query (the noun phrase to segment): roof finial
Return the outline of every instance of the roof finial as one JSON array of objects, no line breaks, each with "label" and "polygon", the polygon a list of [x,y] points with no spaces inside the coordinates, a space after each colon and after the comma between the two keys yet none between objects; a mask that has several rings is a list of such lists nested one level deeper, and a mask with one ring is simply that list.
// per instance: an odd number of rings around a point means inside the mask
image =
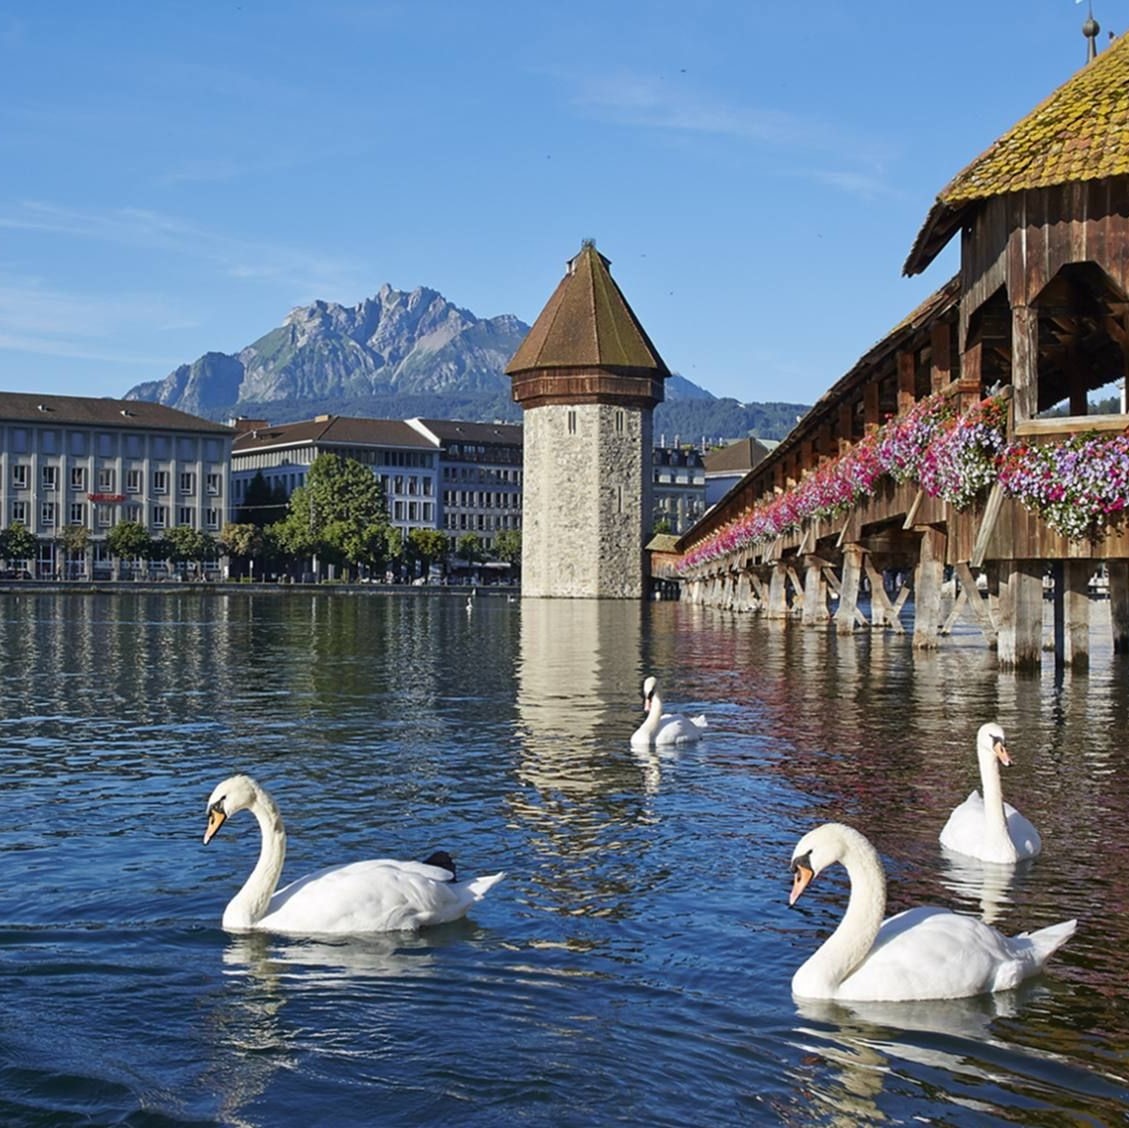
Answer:
[{"label": "roof finial", "polygon": [[1087,62],[1094,60],[1097,54],[1097,37],[1101,30],[1098,22],[1094,19],[1092,9],[1092,0],[1088,0],[1088,15],[1082,27],[1082,33],[1089,41],[1087,49]]}]

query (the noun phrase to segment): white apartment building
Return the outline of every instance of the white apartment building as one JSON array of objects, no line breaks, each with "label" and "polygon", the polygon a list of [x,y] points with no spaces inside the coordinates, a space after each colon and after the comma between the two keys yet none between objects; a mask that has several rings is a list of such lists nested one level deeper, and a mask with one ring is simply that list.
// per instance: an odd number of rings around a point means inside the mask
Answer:
[{"label": "white apartment building", "polygon": [[71,576],[110,578],[114,566],[105,542],[108,531],[121,521],[137,522],[158,538],[175,526],[188,526],[217,535],[226,518],[233,429],[165,406],[140,401],[0,392],[0,524],[4,529],[20,523],[38,538],[37,556],[25,564],[35,577],[59,577],[63,558],[59,537],[68,526],[82,526],[90,534],[85,560],[70,562]]},{"label": "white apartment building", "polygon": [[367,465],[381,482],[391,523],[406,537],[414,529],[435,529],[437,525],[437,470],[439,454],[437,444],[403,421],[320,415],[312,420],[272,426],[261,420],[240,419],[232,422],[238,432],[232,447],[232,479],[233,511],[239,510],[256,475],[261,472],[267,484],[288,498],[297,487],[303,486],[310,466],[319,455],[330,453]]},{"label": "white apartment building", "polygon": [[653,488],[652,492],[653,512],[653,527],[664,521],[670,533],[680,535],[689,529],[704,514],[706,506],[706,474],[701,453],[696,448],[656,446],[653,450]]}]

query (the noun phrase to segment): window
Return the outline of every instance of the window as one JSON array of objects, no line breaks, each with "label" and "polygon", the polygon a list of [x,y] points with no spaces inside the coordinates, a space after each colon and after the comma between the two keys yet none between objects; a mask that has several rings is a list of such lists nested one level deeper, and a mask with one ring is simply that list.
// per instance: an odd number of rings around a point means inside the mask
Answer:
[{"label": "window", "polygon": [[58,467],[53,465],[47,465],[42,467],[42,473],[41,480],[43,490],[50,491],[57,489],[58,479]]},{"label": "window", "polygon": [[70,471],[70,485],[72,490],[82,491],[86,489],[86,467],[72,467]]},{"label": "window", "polygon": [[27,523],[27,513],[28,503],[25,501],[12,501],[10,505],[11,522],[22,524],[26,527]]},{"label": "window", "polygon": [[617,409],[615,413],[615,429],[617,433],[623,433],[624,429],[624,411],[621,409]]},{"label": "window", "polygon": [[402,522],[404,519],[404,501],[394,501],[394,513],[393,520]]},{"label": "window", "polygon": [[15,489],[24,489],[28,488],[29,467],[25,464],[16,464],[12,466],[12,487]]},{"label": "window", "polygon": [[570,409],[567,413],[567,429],[569,434],[576,434],[577,426],[577,418],[576,411]]},{"label": "window", "polygon": [[179,473],[179,493],[191,495],[195,493],[195,473],[187,471]]},{"label": "window", "polygon": [[178,509],[178,517],[177,524],[181,526],[195,527],[195,511],[193,507],[189,506],[180,506]]},{"label": "window", "polygon": [[220,524],[219,519],[219,509],[215,508],[209,508],[205,510],[205,524],[208,529],[218,529]]},{"label": "window", "polygon": [[162,528],[166,527],[168,518],[168,511],[166,506],[160,505],[154,505],[152,508],[152,526],[155,528]]},{"label": "window", "polygon": [[125,520],[138,524],[142,523],[143,512],[141,504],[130,504],[125,506],[124,511]]},{"label": "window", "polygon": [[111,506],[107,504],[99,504],[95,506],[96,522],[99,528],[107,528],[113,526],[113,511]]},{"label": "window", "polygon": [[108,493],[114,493],[116,482],[116,473],[114,468],[110,467],[104,467],[98,469],[98,488],[99,492]]},{"label": "window", "polygon": [[57,507],[55,502],[44,502],[41,504],[40,521],[41,526],[48,527],[53,527],[56,523],[56,519]]},{"label": "window", "polygon": [[142,488],[142,470],[139,468],[131,468],[126,471],[126,490],[130,493],[140,493]]},{"label": "window", "polygon": [[221,475],[218,473],[208,473],[206,477],[206,491],[209,496],[220,496],[221,490]]},{"label": "window", "polygon": [[167,493],[169,485],[169,476],[168,471],[162,470],[153,471],[152,480],[153,483],[152,488],[154,493]]},{"label": "window", "polygon": [[74,525],[86,525],[86,507],[85,503],[79,502],[72,502],[69,508],[69,524]]}]

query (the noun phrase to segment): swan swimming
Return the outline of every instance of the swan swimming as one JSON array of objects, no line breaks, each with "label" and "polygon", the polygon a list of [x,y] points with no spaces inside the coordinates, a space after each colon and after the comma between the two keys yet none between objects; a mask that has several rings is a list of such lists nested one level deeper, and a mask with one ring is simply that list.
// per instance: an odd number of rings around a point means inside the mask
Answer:
[{"label": "swan swimming", "polygon": [[643,681],[643,705],[648,714],[645,721],[632,735],[630,742],[633,746],[663,745],[698,741],[708,724],[704,715],[690,718],[678,713],[664,713],[655,677],[649,676]]},{"label": "swan swimming", "polygon": [[815,876],[828,866],[840,861],[848,871],[851,889],[847,909],[837,929],[795,973],[791,985],[793,994],[799,998],[887,1002],[966,997],[1010,989],[1040,970],[1050,955],[1076,931],[1075,919],[1010,938],[976,918],[929,906],[916,907],[883,920],[886,902],[886,875],[876,850],[861,833],[843,824],[827,823],[803,836],[792,855],[793,884],[789,904],[793,906]]},{"label": "swan swimming", "polygon": [[293,882],[276,891],[286,852],[286,835],[279,809],[268,792],[251,777],[239,773],[216,786],[207,803],[208,820],[203,842],[208,845],[227,818],[244,809],[252,811],[260,826],[262,842],[259,859],[247,881],[225,908],[221,926],[230,931],[265,930],[295,934],[378,932],[408,930],[459,919],[504,876],[503,872],[458,883],[454,864],[445,852],[438,852],[422,862],[382,859],[361,861],[324,869]]},{"label": "swan swimming", "polygon": [[966,800],[954,809],[940,835],[941,844],[952,851],[988,862],[1008,864],[1036,856],[1041,850],[1041,838],[1033,824],[1003,799],[1000,778],[1000,765],[1009,766],[1012,761],[1007,749],[1004,731],[997,723],[986,723],[978,730],[977,750],[981,779],[982,792],[973,791]]}]

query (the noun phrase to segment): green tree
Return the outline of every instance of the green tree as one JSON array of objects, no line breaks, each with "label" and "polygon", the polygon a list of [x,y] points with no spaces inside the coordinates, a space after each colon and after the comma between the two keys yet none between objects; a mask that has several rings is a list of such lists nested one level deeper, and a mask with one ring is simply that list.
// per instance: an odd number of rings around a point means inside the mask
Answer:
[{"label": "green tree", "polygon": [[16,562],[25,562],[33,571],[38,547],[38,540],[21,522],[16,522],[0,533],[0,557],[10,565]]},{"label": "green tree", "polygon": [[122,521],[111,528],[106,537],[107,548],[118,563],[118,570],[120,574],[120,563],[124,560],[146,560],[150,558],[153,542],[152,538],[144,526],[135,521]]},{"label": "green tree", "polygon": [[446,558],[450,551],[450,541],[446,534],[439,530],[418,528],[410,531],[408,535],[409,546],[412,554],[421,563],[423,576],[428,575],[432,563],[438,562],[445,571]]},{"label": "green tree", "polygon": [[248,483],[241,506],[236,514],[238,523],[254,525],[261,528],[281,521],[287,516],[288,502],[285,488],[279,480],[271,487],[260,469]]},{"label": "green tree", "polygon": [[254,558],[262,554],[264,543],[264,536],[262,530],[252,523],[236,523],[228,522],[222,528],[217,539],[217,545],[222,553],[247,566],[253,579],[254,576]]},{"label": "green tree", "polygon": [[70,578],[71,566],[77,559],[84,557],[90,540],[89,532],[85,525],[71,524],[64,528],[59,537],[59,542],[63,556],[63,570],[64,578]]},{"label": "green tree", "polygon": [[167,531],[164,540],[164,544],[168,559],[179,565],[190,562],[202,565],[205,560],[214,558],[216,554],[216,543],[214,538],[202,531],[189,526],[177,526]]},{"label": "green tree", "polygon": [[493,550],[495,555],[498,559],[515,567],[520,567],[522,550],[522,540],[520,530],[503,530],[494,537]]},{"label": "green tree", "polygon": [[459,535],[456,544],[456,554],[470,564],[479,563],[485,559],[485,554],[481,538],[474,531]]},{"label": "green tree", "polygon": [[314,460],[307,474],[306,483],[291,496],[289,511],[279,531],[283,542],[294,555],[313,555],[349,565],[363,564],[382,558],[387,544],[387,514],[379,481],[363,463],[324,453]]}]

